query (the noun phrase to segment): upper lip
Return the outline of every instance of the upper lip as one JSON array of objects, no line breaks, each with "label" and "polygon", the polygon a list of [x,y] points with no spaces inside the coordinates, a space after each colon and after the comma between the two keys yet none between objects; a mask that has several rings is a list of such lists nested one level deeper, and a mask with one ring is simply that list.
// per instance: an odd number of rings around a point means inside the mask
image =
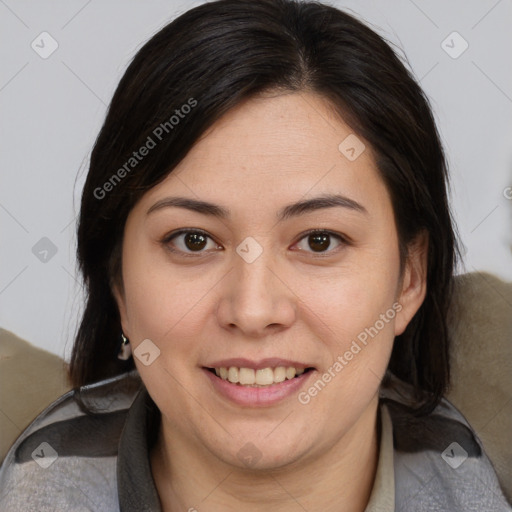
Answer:
[{"label": "upper lip", "polygon": [[250,368],[256,370],[265,368],[286,367],[293,367],[297,369],[304,369],[313,367],[312,365],[290,360],[275,358],[266,358],[256,361],[243,358],[233,358],[215,361],[207,365],[206,368],[216,368],[227,367]]}]

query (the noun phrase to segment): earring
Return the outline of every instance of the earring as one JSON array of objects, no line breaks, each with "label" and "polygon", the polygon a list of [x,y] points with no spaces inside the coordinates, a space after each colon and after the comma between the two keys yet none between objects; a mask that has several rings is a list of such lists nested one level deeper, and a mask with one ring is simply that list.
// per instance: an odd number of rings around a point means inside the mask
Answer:
[{"label": "earring", "polygon": [[123,333],[121,333],[121,338],[122,340],[120,349],[117,357],[121,360],[127,360],[131,357],[132,351],[131,346],[129,340],[125,337]]}]

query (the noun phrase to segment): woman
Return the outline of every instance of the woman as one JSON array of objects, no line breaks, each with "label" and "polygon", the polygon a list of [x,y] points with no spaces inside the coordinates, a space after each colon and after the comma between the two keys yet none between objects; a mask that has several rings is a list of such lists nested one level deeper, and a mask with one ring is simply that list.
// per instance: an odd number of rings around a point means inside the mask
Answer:
[{"label": "woman", "polygon": [[353,17],[318,2],[222,0],[195,7],[162,29],[138,52],[118,86],[93,151],[82,200],[78,234],[78,256],[89,295],[71,358],[70,375],[75,388],[43,412],[10,449],[1,473],[2,510],[51,510],[274,511],[510,510],[479,440],[459,412],[442,397],[449,383],[447,311],[457,250],[448,202],[445,158],[426,96],[384,40]]}]

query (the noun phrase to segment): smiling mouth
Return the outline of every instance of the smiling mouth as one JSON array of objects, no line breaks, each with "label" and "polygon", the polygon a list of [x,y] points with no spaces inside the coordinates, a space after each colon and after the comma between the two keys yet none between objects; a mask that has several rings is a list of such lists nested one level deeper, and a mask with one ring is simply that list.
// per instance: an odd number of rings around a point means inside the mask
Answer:
[{"label": "smiling mouth", "polygon": [[234,385],[249,387],[269,387],[282,382],[296,378],[315,369],[314,367],[300,368],[279,366],[277,367],[269,367],[255,370],[251,368],[239,367],[230,366],[232,367],[204,368],[219,378],[229,382]]}]

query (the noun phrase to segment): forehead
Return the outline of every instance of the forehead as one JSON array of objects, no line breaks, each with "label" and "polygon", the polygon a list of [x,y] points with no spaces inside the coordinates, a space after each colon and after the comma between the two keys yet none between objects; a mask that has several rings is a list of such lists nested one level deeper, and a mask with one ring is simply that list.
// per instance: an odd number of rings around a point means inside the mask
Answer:
[{"label": "forehead", "polygon": [[[337,162],[341,155],[338,146],[345,138],[353,133],[350,127],[338,117],[334,116],[334,108],[325,99],[310,93],[275,93],[274,95],[251,98],[233,108],[213,125],[201,138],[185,160],[180,163],[176,170],[186,167],[193,162],[207,161],[211,164],[219,163],[223,165],[229,162],[244,168],[250,168],[253,161],[259,172],[271,174],[288,171],[293,172],[311,170],[315,172]],[[261,163],[265,163],[269,166],[262,168]]]},{"label": "forehead", "polygon": [[186,156],[165,180],[147,193],[144,202],[156,201],[171,193],[209,200],[218,204],[237,203],[239,207],[260,208],[267,202],[286,202],[326,193],[341,193],[363,204],[389,200],[389,196],[375,164],[373,153],[367,142],[355,135],[353,131],[334,111],[334,107],[326,100],[312,93],[295,92],[268,95],[251,98],[232,109],[203,134]]}]

